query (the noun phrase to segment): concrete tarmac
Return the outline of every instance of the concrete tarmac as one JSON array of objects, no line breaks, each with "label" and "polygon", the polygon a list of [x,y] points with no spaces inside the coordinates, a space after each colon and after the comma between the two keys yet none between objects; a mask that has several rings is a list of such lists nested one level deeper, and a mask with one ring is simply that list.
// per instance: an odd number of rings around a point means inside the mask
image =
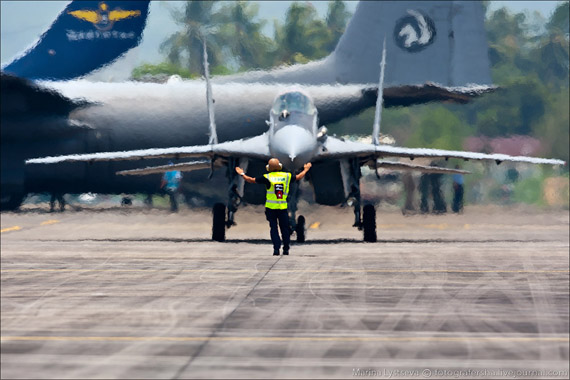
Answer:
[{"label": "concrete tarmac", "polygon": [[379,243],[363,243],[361,233],[352,227],[352,210],[301,206],[309,225],[306,244],[292,246],[291,255],[274,257],[262,208],[247,207],[237,213],[238,225],[227,232],[227,243],[210,242],[210,211],[182,209],[179,214],[138,209],[93,209],[50,214],[43,208],[1,214],[1,378],[282,378],[569,378],[569,211],[547,211],[489,207],[468,207],[463,215],[421,216],[404,217],[399,210],[386,208],[377,213]]}]

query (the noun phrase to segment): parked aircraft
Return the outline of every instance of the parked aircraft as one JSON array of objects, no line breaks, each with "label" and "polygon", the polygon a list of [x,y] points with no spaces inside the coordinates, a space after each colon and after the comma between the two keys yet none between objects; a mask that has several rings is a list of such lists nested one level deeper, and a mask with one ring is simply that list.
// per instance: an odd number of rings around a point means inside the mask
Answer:
[{"label": "parked aircraft", "polygon": [[[217,130],[220,142],[254,136],[265,131],[266,113],[276,95],[292,84],[302,83],[313,98],[322,123],[328,124],[357,113],[374,105],[377,94],[378,65],[383,37],[387,36],[387,47],[393,51],[386,64],[392,68],[386,76],[384,99],[386,106],[404,106],[432,101],[449,101],[463,103],[495,88],[491,83],[481,4],[476,2],[427,1],[409,2],[366,2],[360,2],[333,54],[320,61],[262,72],[254,72],[212,79],[218,110]],[[132,163],[71,163],[49,168],[23,165],[25,160],[32,157],[203,144],[208,141],[208,114],[205,102],[205,86],[203,81],[171,81],[166,84],[138,83],[93,83],[82,80],[61,82],[51,81],[30,82],[3,72],[1,78],[2,169],[1,173],[2,209],[16,209],[28,193],[50,192],[55,193],[153,193],[158,191],[160,179],[152,176],[127,180],[114,177],[114,171],[133,168]],[[194,182],[206,179],[199,175],[188,180]],[[74,41],[64,40],[63,46],[73,46]],[[104,27],[115,28],[123,21]]]},{"label": "parked aircraft", "polygon": [[[362,165],[373,168],[386,167],[402,170],[414,170],[444,173],[466,173],[460,170],[409,165],[386,160],[393,157],[422,158],[454,158],[480,160],[523,162],[542,164],[563,165],[564,161],[552,159],[432,149],[413,149],[379,144],[378,138],[383,97],[384,68],[386,60],[384,46],[375,119],[372,134],[372,144],[347,141],[327,135],[326,127],[320,127],[317,108],[309,93],[299,88],[285,91],[275,98],[269,112],[268,131],[258,136],[247,139],[218,143],[211,90],[207,95],[207,104],[210,111],[210,142],[205,145],[72,155],[26,160],[28,164],[58,164],[66,162],[130,161],[135,160],[140,164],[140,160],[161,158],[170,159],[202,158],[201,160],[122,171],[117,174],[126,175],[143,175],[174,170],[189,171],[211,169],[223,166],[227,168],[228,186],[227,219],[224,204],[215,204],[213,211],[212,240],[223,241],[225,237],[225,230],[233,225],[235,213],[241,200],[246,198],[248,203],[261,204],[265,201],[265,189],[251,185],[247,186],[234,169],[239,166],[248,172],[251,177],[262,174],[263,167],[271,157],[277,157],[285,169],[294,173],[300,171],[307,162],[313,163],[310,179],[317,204],[329,205],[343,204],[350,198],[353,202],[355,218],[354,227],[362,228],[365,241],[371,242],[376,241],[375,209],[373,205],[365,205],[361,216],[360,183]],[[305,241],[305,219],[301,216],[296,220],[296,215],[299,184],[295,181],[289,189],[288,206],[292,228],[296,231],[298,241]],[[206,80],[209,85],[207,60],[205,64]],[[47,165],[36,165],[44,169]]]}]

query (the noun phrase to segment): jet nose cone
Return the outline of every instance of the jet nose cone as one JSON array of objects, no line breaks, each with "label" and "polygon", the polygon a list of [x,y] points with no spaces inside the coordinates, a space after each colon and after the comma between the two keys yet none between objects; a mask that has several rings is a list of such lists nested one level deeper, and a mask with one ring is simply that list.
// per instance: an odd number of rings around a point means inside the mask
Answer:
[{"label": "jet nose cone", "polygon": [[278,130],[271,139],[270,146],[271,153],[282,162],[286,169],[290,170],[294,170],[302,167],[305,163],[310,161],[316,149],[316,141],[311,132],[299,126],[293,125],[288,125]]}]

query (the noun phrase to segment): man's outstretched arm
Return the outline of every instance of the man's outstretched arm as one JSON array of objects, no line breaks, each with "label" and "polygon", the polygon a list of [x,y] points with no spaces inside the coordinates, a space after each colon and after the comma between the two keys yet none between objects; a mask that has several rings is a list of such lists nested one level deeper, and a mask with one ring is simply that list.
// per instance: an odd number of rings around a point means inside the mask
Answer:
[{"label": "man's outstretched arm", "polygon": [[303,171],[296,175],[296,181],[298,181],[304,178],[306,174],[312,166],[312,164],[310,163],[308,163],[304,165],[304,167]]},{"label": "man's outstretched arm", "polygon": [[251,183],[256,183],[255,178],[251,177],[246,175],[243,169],[239,167],[236,167],[235,169],[237,173],[243,177],[246,182]]}]

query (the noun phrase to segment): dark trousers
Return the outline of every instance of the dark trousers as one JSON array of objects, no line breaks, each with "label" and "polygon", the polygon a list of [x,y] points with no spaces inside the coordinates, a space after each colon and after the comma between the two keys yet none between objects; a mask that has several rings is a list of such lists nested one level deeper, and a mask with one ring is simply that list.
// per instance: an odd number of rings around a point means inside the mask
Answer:
[{"label": "dark trousers", "polygon": [[457,213],[463,210],[463,203],[464,189],[463,185],[455,184],[454,185],[454,193],[453,204],[452,208],[453,212]]},{"label": "dark trousers", "polygon": [[434,206],[432,212],[435,213],[447,213],[447,206],[442,193],[441,189],[441,185],[440,178],[443,176],[440,174],[430,174],[431,180],[432,195],[434,203]]},{"label": "dark trousers", "polygon": [[50,201],[50,212],[53,212],[55,207],[55,204],[56,200],[57,200],[59,204],[60,210],[62,213],[65,209],[65,201],[62,194],[58,193],[52,193]]},{"label": "dark trousers", "polygon": [[428,176],[428,174],[422,174],[420,178],[420,184],[419,186],[421,194],[421,198],[420,209],[422,213],[428,213],[429,211],[429,198],[430,180]]},{"label": "dark trousers", "polygon": [[177,212],[178,210],[178,205],[177,201],[176,196],[177,191],[173,189],[168,189],[168,188],[164,191],[169,195],[170,201],[171,211],[173,212]]},{"label": "dark trousers", "polygon": [[284,250],[288,251],[290,246],[290,233],[288,212],[287,209],[282,210],[278,210],[266,208],[265,210],[266,218],[269,223],[270,227],[270,234],[274,249],[274,252],[279,251],[281,244],[281,240],[279,234],[278,228],[278,224],[281,231],[281,235],[283,239]]}]

